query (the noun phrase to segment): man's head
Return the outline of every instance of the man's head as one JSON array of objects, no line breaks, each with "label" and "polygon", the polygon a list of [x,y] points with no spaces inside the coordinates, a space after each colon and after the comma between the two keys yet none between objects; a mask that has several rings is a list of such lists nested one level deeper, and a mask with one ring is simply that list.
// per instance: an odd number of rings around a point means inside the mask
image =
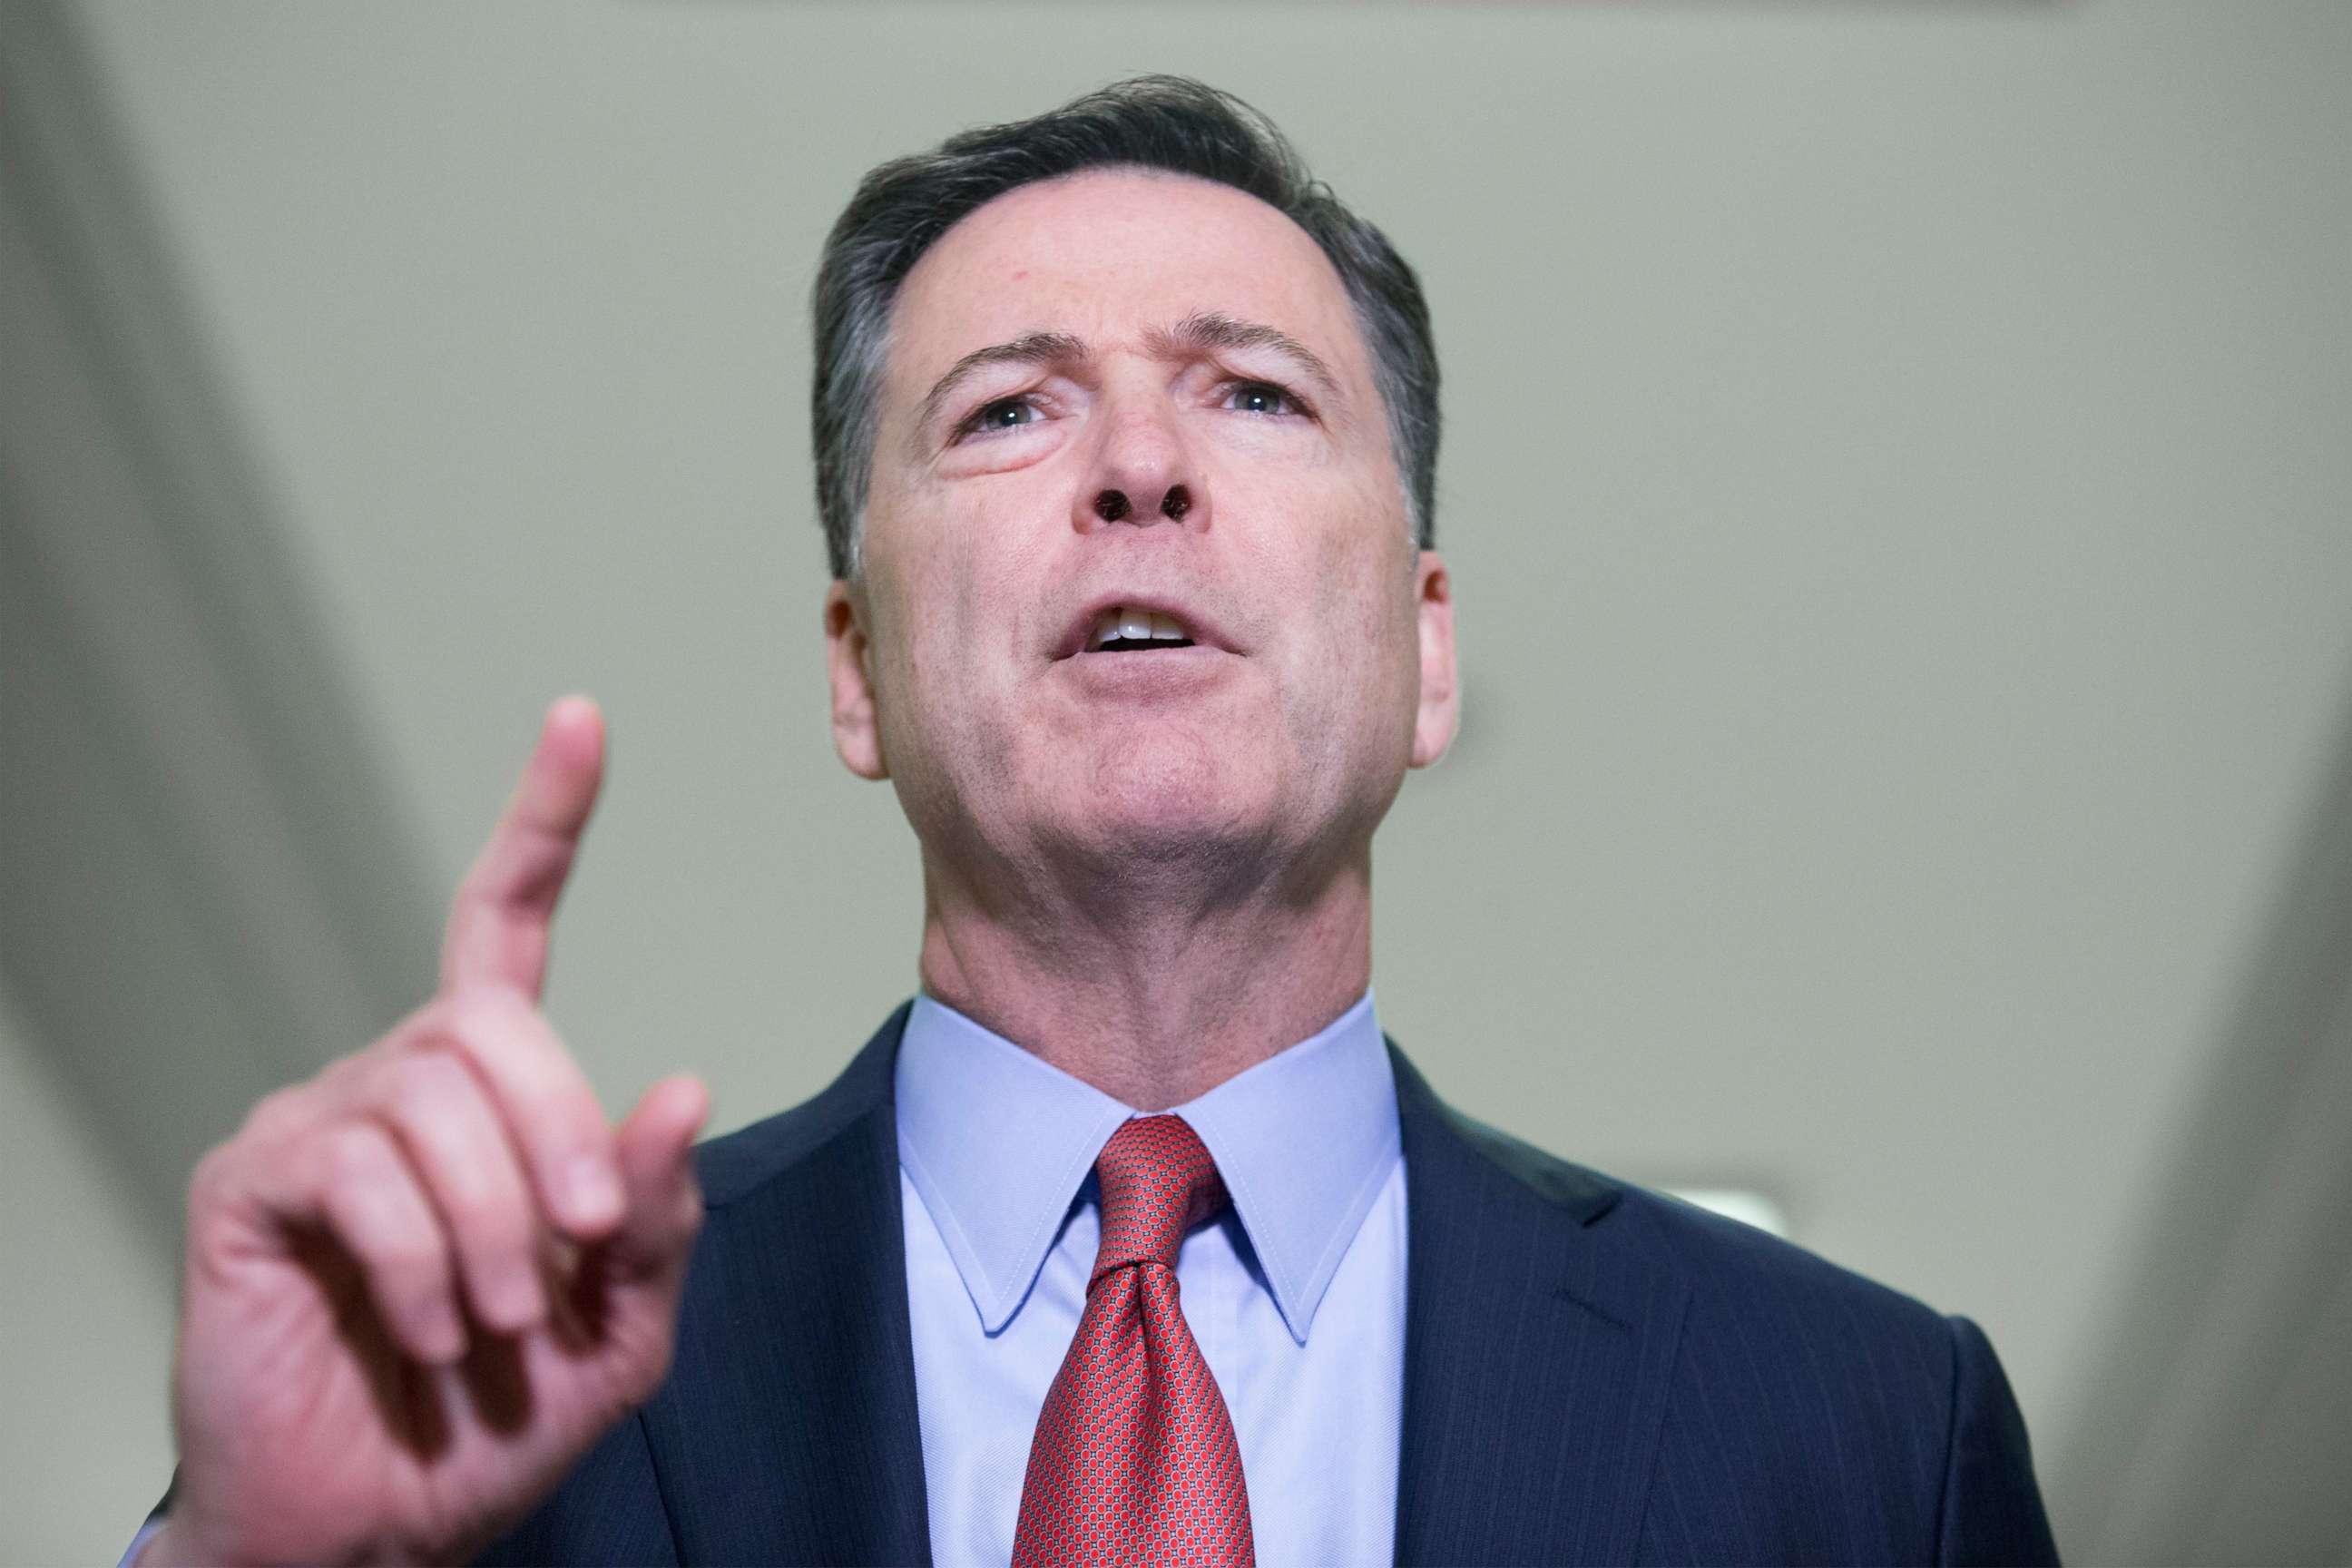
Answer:
[{"label": "man's head", "polygon": [[[1157,866],[1181,879],[1315,876],[1336,857],[1359,856],[1407,767],[1435,760],[1452,735],[1454,703],[1449,586],[1427,542],[1437,424],[1435,364],[1418,283],[1385,240],[1313,184],[1274,128],[1240,104],[1199,84],[1153,78],[1118,86],[1032,121],[972,132],[870,174],[833,233],[816,294],[818,488],[836,581],[828,601],[836,744],[854,771],[893,779],[929,855],[980,886],[1074,862],[1112,880]],[[1128,624],[1191,646],[1127,650],[1112,622]]]},{"label": "man's head", "polygon": [[1288,216],[1322,248],[1348,293],[1371,354],[1415,539],[1424,550],[1434,545],[1434,477],[1440,434],[1439,372],[1425,300],[1415,274],[1380,230],[1350,211],[1314,177],[1276,125],[1238,99],[1187,79],[1150,75],[1114,85],[1031,120],[965,132],[935,150],[884,163],[867,174],[829,235],[814,291],[815,364],[812,410],[818,504],[833,576],[850,577],[856,568],[893,305],[905,277],[940,237],[980,206],[1023,185],[1092,169],[1126,165],[1184,174],[1245,191]]}]

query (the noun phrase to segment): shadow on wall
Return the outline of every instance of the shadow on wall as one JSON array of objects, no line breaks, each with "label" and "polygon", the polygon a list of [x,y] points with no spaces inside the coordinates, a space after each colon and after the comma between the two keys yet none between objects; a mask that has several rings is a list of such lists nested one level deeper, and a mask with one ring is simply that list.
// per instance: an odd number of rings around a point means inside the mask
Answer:
[{"label": "shadow on wall", "polygon": [[151,202],[119,140],[83,38],[60,6],[0,5],[0,352],[11,394],[0,402],[0,982],[30,1037],[133,1183],[154,1240],[173,1249],[186,1171],[268,1089],[317,1070],[321,1041],[367,1038],[417,990],[407,955],[431,953],[438,906],[415,876],[423,856],[384,786],[312,602],[292,568],[277,510],[232,421]]},{"label": "shadow on wall", "polygon": [[2085,1562],[2342,1563],[2352,1553],[2352,714],[2346,715],[2324,787],[2219,1048],[2212,1076],[2178,1134],[2166,1188],[2151,1194],[2141,1242],[2079,1430],[2064,1434],[2043,1468],[2053,1514],[2068,1521],[2072,1547]]}]

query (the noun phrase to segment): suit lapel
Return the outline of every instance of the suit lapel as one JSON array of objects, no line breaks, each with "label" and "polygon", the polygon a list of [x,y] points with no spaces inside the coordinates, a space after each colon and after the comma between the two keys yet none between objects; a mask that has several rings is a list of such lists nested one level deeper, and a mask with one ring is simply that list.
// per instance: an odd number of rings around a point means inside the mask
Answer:
[{"label": "suit lapel", "polygon": [[786,1116],[712,1146],[703,1172],[710,1211],[694,1264],[671,1379],[645,1414],[664,1500],[684,1561],[928,1564],[929,1551],[903,1247],[893,1087],[894,1060],[907,1010],[900,1009],[823,1096]]},{"label": "suit lapel", "polygon": [[1603,1177],[1542,1154],[1446,1108],[1392,1043],[1408,1191],[1407,1317],[1396,1553],[1398,1563],[1630,1563],[1635,1548],[1688,1288],[1668,1260],[1636,1243],[1631,1226],[1609,1224],[1622,1190]]}]

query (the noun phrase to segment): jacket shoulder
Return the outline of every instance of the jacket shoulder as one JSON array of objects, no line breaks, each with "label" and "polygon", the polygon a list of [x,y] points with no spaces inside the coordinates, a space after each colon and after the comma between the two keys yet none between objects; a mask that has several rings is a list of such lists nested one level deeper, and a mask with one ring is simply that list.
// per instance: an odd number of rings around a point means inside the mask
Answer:
[{"label": "jacket shoulder", "polygon": [[[1629,1187],[1612,1220],[1675,1260],[1689,1287],[1651,1523],[1656,1555],[1671,1559],[1749,1556],[2052,1563],[2057,1559],[2034,1478],[2031,1446],[2013,1394],[1991,1346],[1978,1325],[1763,1231],[1663,1194]],[[1726,1456],[1725,1430],[1746,1432],[1756,1451]]]},{"label": "jacket shoulder", "polygon": [[893,1078],[898,1046],[911,1004],[898,1008],[831,1084],[814,1097],[795,1106],[698,1145],[694,1154],[707,1209],[721,1209],[789,1171],[834,1141],[843,1131],[877,1110],[887,1111],[894,1103]]},{"label": "jacket shoulder", "polygon": [[1939,1358],[1948,1357],[1951,1328],[1942,1312],[1903,1292],[1753,1226],[1563,1158],[1447,1107],[1444,1112],[1453,1131],[1481,1158],[1541,1199],[1570,1211],[1602,1245],[1645,1253],[1665,1263],[1692,1285],[1696,1305],[1769,1317],[1776,1302],[1811,1321],[1821,1312],[1916,1340]]},{"label": "jacket shoulder", "polygon": [[[1674,1351],[1665,1369],[1659,1451],[1641,1554],[1667,1561],[1933,1561],[1956,1529],[1992,1528],[2010,1561],[2049,1562],[2046,1530],[2026,1529],[2040,1518],[2024,1437],[1988,1345],[1972,1373],[1968,1353],[1984,1342],[1973,1324],[1758,1227],[1555,1156],[1490,1129],[1464,1130],[1479,1154],[1525,1188],[1578,1207],[1586,1217],[1577,1230],[1593,1279],[1669,1276],[1679,1282]],[[1954,1479],[1954,1458],[1982,1450],[1993,1479],[1974,1484]],[[1990,1414],[1973,1425],[1968,1412],[1980,1404]]]},{"label": "jacket shoulder", "polygon": [[1915,1340],[1941,1358],[1948,1355],[1949,1328],[1943,1313],[1912,1296],[1764,1230],[1663,1193],[1624,1184],[1618,1221],[1675,1260],[1703,1303],[1711,1298],[1722,1308],[1741,1305],[1769,1319],[1775,1302],[1802,1309],[1809,1321],[1829,1320]]}]

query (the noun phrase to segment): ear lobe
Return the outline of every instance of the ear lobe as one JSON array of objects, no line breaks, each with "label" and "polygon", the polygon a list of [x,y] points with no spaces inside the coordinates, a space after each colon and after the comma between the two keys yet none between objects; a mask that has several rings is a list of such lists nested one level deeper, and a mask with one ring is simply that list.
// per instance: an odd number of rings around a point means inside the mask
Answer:
[{"label": "ear lobe", "polygon": [[1410,766],[1425,768],[1440,760],[1453,742],[1458,725],[1458,688],[1450,579],[1442,560],[1434,552],[1423,551],[1416,567],[1415,594],[1419,629],[1419,699]]},{"label": "ear lobe", "polygon": [[845,581],[837,579],[828,588],[822,614],[827,646],[827,669],[832,699],[831,727],[837,755],[853,773],[871,781],[888,777],[878,727],[877,698],[871,666],[871,643],[858,595]]}]

